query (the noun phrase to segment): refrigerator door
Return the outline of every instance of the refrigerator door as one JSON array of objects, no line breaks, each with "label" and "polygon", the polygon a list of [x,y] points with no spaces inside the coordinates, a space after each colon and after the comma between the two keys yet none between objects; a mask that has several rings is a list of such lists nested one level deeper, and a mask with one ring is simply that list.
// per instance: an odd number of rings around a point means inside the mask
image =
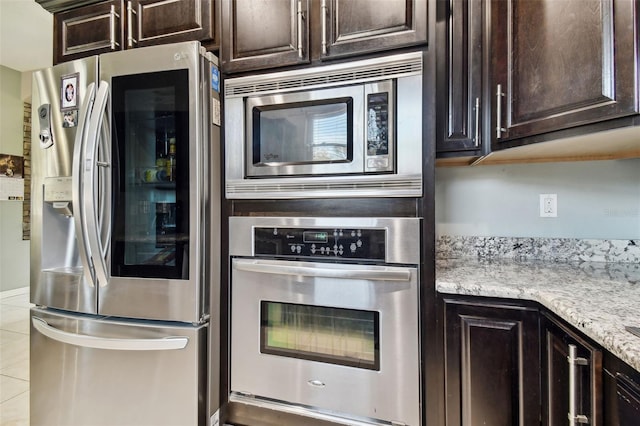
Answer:
[{"label": "refrigerator door", "polygon": [[65,314],[34,308],[31,312],[31,376],[30,417],[32,426],[42,425],[87,426],[199,425],[206,424],[206,368],[207,325],[193,326],[170,323],[139,322]]},{"label": "refrigerator door", "polygon": [[83,221],[81,180],[79,176],[83,154],[83,142],[86,138],[89,119],[94,97],[98,66],[98,57],[93,57],[62,64],[34,73],[32,88],[33,122],[32,143],[32,186],[31,271],[31,303],[83,313],[97,313],[97,292],[93,278],[94,272],[86,239],[86,226]]},{"label": "refrigerator door", "polygon": [[205,125],[209,98],[203,87],[209,85],[209,74],[202,65],[206,60],[197,42],[170,44],[101,55],[100,60],[100,91],[107,85],[109,96],[104,117],[110,123],[112,152],[111,159],[113,202],[113,225],[107,269],[100,283],[99,314],[135,318],[156,319],[197,323],[206,321],[208,315],[205,272],[205,225],[209,171],[207,164],[211,125]]}]

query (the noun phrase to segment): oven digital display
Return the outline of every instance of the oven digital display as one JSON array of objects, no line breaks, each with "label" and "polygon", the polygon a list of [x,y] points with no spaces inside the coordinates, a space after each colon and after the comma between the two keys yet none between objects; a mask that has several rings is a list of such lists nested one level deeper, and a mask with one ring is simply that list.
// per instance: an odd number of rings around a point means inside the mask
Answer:
[{"label": "oven digital display", "polygon": [[303,231],[303,243],[328,243],[329,233],[327,232],[307,231]]},{"label": "oven digital display", "polygon": [[254,256],[280,256],[290,258],[310,258],[363,260],[380,263],[384,262],[386,258],[386,229],[358,228],[299,228],[285,227],[281,228],[273,227],[255,227],[254,231]]},{"label": "oven digital display", "polygon": [[368,94],[367,99],[367,155],[372,156],[385,155],[389,154],[388,134],[389,129],[388,117],[389,113],[388,92]]}]

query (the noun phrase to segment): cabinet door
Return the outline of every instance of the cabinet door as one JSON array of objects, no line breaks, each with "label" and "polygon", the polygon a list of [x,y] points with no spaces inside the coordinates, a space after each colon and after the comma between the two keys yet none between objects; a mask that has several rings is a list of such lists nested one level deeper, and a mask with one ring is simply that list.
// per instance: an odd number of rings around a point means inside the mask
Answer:
[{"label": "cabinet door", "polygon": [[225,72],[237,72],[309,63],[309,0],[222,0],[222,67]]},{"label": "cabinet door", "polygon": [[123,27],[123,20],[126,14],[124,0],[112,0],[93,5],[82,7],[59,13],[54,14],[54,64],[89,56],[123,49],[124,32]]},{"label": "cabinet door", "polygon": [[427,37],[427,0],[377,0],[373,2],[369,0],[322,0],[320,7],[321,34],[319,40],[313,40],[314,45],[320,44],[322,58],[329,58],[391,49],[411,45],[426,43]]},{"label": "cabinet door", "polygon": [[536,310],[517,306],[452,299],[445,299],[445,332],[446,425],[451,426],[479,426],[484,425],[505,426],[538,424],[540,407],[538,314]]},{"label": "cabinet door", "polygon": [[637,2],[626,0],[492,0],[491,4],[493,117],[492,121],[493,149],[514,146],[514,139],[587,124],[637,113],[637,51],[635,45],[636,12]]},{"label": "cabinet door", "polygon": [[438,2],[438,14],[443,18],[438,20],[445,23],[443,38],[444,42],[436,46],[438,59],[437,80],[437,94],[439,106],[436,110],[437,134],[437,153],[439,157],[448,156],[442,154],[473,155],[480,155],[483,141],[482,114],[483,109],[482,84],[484,50],[483,45],[484,0],[450,0]]},{"label": "cabinet door", "polygon": [[214,0],[134,0],[128,9],[127,34],[133,34],[127,40],[128,48],[187,41],[212,41],[215,45],[217,41],[213,6]]},{"label": "cabinet door", "polygon": [[[592,426],[602,425],[602,353],[600,349],[574,333],[568,328],[550,319],[545,317],[543,329],[543,354],[542,358],[543,394],[543,426],[567,426],[571,397],[575,406],[574,416],[578,423],[587,423]],[[575,385],[575,394],[571,394],[570,384],[572,380]],[[570,363],[574,364],[575,372],[571,378]],[[575,349],[575,356],[570,358],[572,345]],[[577,416],[583,416],[580,421]]]}]

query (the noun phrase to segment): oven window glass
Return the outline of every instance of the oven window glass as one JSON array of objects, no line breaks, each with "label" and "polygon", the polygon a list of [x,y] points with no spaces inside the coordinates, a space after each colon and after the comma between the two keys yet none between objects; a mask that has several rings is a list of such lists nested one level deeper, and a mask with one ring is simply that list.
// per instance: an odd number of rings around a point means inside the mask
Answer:
[{"label": "oven window glass", "polygon": [[379,370],[379,312],[276,302],[261,301],[261,352],[263,353],[349,366],[372,370]]},{"label": "oven window glass", "polygon": [[353,146],[352,139],[352,98],[343,98],[319,101],[260,107],[253,108],[253,164],[269,166],[280,164],[305,164],[347,162],[352,161]]}]

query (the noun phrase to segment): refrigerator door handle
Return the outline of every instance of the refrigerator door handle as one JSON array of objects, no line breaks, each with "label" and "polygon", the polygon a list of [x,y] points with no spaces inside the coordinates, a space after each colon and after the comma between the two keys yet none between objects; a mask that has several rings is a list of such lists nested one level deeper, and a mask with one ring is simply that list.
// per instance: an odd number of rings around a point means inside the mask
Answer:
[{"label": "refrigerator door handle", "polygon": [[32,323],[35,329],[42,334],[47,337],[62,343],[88,348],[108,350],[133,351],[181,350],[185,348],[189,341],[189,337],[179,336],[170,336],[162,338],[142,339],[132,339],[106,338],[80,334],[72,333],[60,330],[50,325],[43,319],[36,317],[32,317]]},{"label": "refrigerator door handle", "polygon": [[87,88],[87,94],[81,107],[76,135],[74,143],[72,174],[72,202],[74,223],[79,254],[82,263],[85,280],[91,287],[94,287],[93,276],[94,268],[90,249],[87,243],[87,226],[84,213],[83,190],[82,159],[84,155],[84,151],[89,135],[89,122],[95,98],[95,83],[91,83]]},{"label": "refrigerator door handle", "polygon": [[[100,163],[100,169],[109,169],[109,164],[99,160],[98,155],[99,140],[105,138],[105,134],[100,138],[103,127],[105,111],[109,92],[109,84],[105,81],[101,81],[97,92],[96,98],[89,125],[89,134],[82,161],[82,171],[84,183],[83,188],[83,213],[87,226],[87,237],[92,257],[96,278],[99,286],[104,288],[108,283],[108,277],[105,257],[106,253],[103,247],[100,228],[102,224],[97,214],[101,210],[105,213],[104,209],[100,209],[98,199],[99,195],[103,202],[109,198],[109,194],[99,194],[96,178],[98,163]],[[102,178],[102,183],[109,180]]]}]

